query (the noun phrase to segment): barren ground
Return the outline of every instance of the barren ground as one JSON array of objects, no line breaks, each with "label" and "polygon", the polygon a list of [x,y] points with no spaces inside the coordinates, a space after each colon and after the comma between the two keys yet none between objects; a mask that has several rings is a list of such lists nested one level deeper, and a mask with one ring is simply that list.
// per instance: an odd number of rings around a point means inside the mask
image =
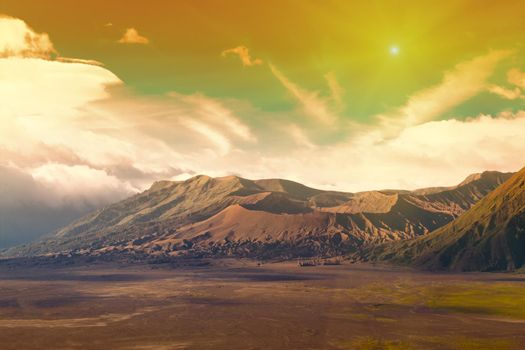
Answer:
[{"label": "barren ground", "polygon": [[525,276],[513,274],[435,274],[361,264],[334,266],[299,267],[294,263],[276,263],[259,266],[250,261],[219,260],[207,267],[180,267],[136,265],[120,266],[102,264],[78,267],[16,267],[0,264],[0,349],[15,349],[311,349],[497,349],[525,349]]}]

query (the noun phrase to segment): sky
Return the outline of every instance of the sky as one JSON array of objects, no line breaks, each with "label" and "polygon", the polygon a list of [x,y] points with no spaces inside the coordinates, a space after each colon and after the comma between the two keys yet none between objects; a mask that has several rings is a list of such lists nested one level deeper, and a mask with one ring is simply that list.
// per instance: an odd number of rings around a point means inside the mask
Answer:
[{"label": "sky", "polygon": [[[487,170],[515,171],[524,166],[525,137],[525,71],[523,43],[525,37],[524,4],[519,1],[482,2],[478,1],[321,1],[94,1],[90,2],[2,0],[0,10],[0,245],[32,238],[81,214],[148,188],[157,179],[181,180],[197,174],[221,176],[234,174],[248,178],[288,178],[317,188],[353,191],[392,188],[411,189],[455,184],[471,173]],[[44,208],[45,223],[41,228],[34,222]]]}]

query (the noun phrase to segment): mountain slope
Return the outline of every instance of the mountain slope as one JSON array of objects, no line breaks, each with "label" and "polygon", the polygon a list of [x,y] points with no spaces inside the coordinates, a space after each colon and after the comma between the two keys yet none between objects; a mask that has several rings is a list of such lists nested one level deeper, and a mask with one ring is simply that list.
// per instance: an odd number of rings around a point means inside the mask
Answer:
[{"label": "mountain slope", "polygon": [[427,236],[409,241],[383,245],[376,247],[365,253],[366,260],[386,260],[401,263],[406,263],[431,269],[443,269],[469,271],[515,270],[525,266],[525,167],[503,184],[480,201],[456,220]]},{"label": "mountain slope", "polygon": [[437,190],[427,191],[421,194],[404,191],[375,191],[351,193],[317,190],[291,181],[275,179],[253,181],[234,176],[218,178],[199,176],[183,181],[174,182],[166,181],[157,182],[148,190],[95,212],[65,227],[42,241],[8,250],[7,255],[36,255],[54,252],[87,250],[92,251],[110,248],[150,251],[153,246],[158,250],[167,252],[187,246],[204,249],[230,241],[296,242],[307,237],[320,241],[337,237],[336,241],[348,245],[344,249],[354,249],[366,242],[381,242],[421,236],[450,222],[507,179],[511,175],[497,172],[484,172],[458,186]]}]

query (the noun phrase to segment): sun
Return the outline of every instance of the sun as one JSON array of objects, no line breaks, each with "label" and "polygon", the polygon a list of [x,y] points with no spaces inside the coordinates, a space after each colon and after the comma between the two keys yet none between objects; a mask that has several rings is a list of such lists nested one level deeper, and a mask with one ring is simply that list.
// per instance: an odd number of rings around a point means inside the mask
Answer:
[{"label": "sun", "polygon": [[389,48],[389,51],[392,56],[396,56],[399,55],[400,51],[399,47],[394,45]]}]

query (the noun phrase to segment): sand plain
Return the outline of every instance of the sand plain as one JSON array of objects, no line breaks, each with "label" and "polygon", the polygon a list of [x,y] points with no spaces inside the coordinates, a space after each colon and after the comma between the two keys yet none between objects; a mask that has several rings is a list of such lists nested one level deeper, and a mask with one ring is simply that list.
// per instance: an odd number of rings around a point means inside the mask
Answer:
[{"label": "sand plain", "polygon": [[516,350],[525,348],[525,275],[497,273],[443,274],[364,264],[346,264],[335,266],[300,267],[294,262],[258,264],[248,260],[215,260],[208,267],[105,263],[77,266],[23,266],[0,264],[0,348],[4,350],[15,349],[306,349],[449,349],[456,350],[485,349]]}]

